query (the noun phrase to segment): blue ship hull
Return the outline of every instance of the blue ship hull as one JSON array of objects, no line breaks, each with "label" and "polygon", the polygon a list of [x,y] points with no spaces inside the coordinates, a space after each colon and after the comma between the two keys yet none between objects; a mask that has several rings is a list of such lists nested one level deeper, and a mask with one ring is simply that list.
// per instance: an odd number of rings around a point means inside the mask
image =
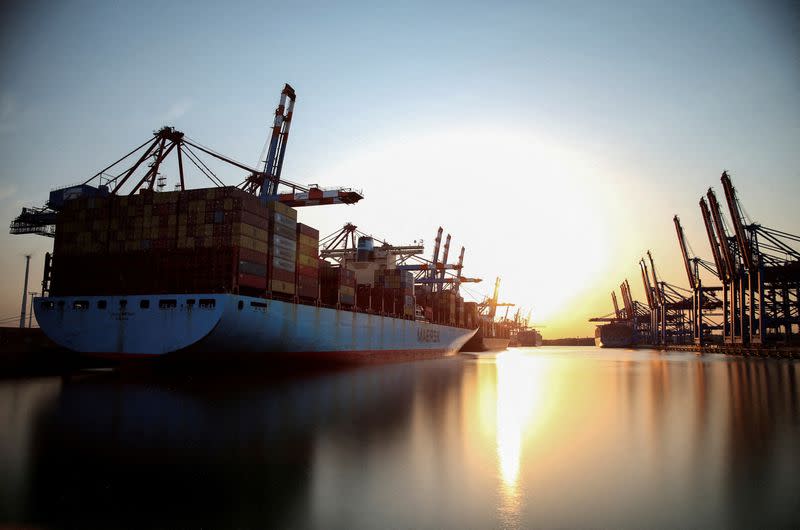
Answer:
[{"label": "blue ship hull", "polygon": [[71,350],[86,354],[117,357],[156,356],[178,353],[187,355],[241,353],[304,356],[331,360],[366,361],[439,357],[455,354],[476,331],[468,329],[364,313],[228,294],[160,295],[46,297],[35,299],[34,308],[38,323],[46,335],[57,344]]}]

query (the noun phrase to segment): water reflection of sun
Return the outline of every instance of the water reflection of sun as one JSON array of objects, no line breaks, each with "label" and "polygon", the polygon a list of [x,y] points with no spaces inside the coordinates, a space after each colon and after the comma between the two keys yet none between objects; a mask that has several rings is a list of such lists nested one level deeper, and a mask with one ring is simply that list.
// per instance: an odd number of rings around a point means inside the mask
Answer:
[{"label": "water reflection of sun", "polygon": [[503,487],[511,493],[515,492],[519,476],[523,444],[526,432],[533,428],[542,418],[542,414],[545,403],[544,398],[545,374],[548,366],[543,359],[525,355],[524,353],[511,350],[499,355],[496,361],[497,367],[496,430],[498,464]]}]

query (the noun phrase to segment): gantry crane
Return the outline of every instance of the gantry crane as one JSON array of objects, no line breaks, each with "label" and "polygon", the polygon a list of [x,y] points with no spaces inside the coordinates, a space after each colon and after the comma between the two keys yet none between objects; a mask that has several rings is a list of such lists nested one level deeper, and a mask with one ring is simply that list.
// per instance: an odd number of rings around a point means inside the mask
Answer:
[{"label": "gantry crane", "polygon": [[[702,345],[712,341],[712,330],[721,329],[721,325],[711,320],[712,312],[722,307],[722,303],[718,298],[717,293],[723,288],[719,286],[707,286],[703,285],[699,270],[701,266],[716,276],[719,272],[715,267],[696,256],[690,256],[687,241],[679,217],[675,215],[673,220],[682,257],[689,285],[692,291],[692,313],[691,311],[693,342],[698,345]],[[706,225],[707,231],[710,225]],[[706,217],[704,212],[704,222]],[[711,233],[713,237],[713,228]]]},{"label": "gantry crane", "polygon": [[723,336],[726,344],[749,344],[756,347],[769,341],[789,343],[800,342],[800,253],[797,249],[800,237],[753,223],[746,223],[744,213],[727,170],[720,177],[731,219],[733,234],[729,235],[719,203],[713,190],[709,189],[705,198],[701,198],[700,206],[717,273],[722,283],[723,295]]},{"label": "gantry crane", "polygon": [[[38,208],[23,208],[22,212],[10,225],[11,234],[37,234],[53,237],[57,215],[66,201],[84,197],[102,197],[126,193],[132,195],[142,190],[158,192],[164,179],[160,172],[170,154],[176,153],[178,181],[176,189],[182,191],[186,189],[185,169],[188,163],[217,187],[226,186],[201,156],[205,155],[236,169],[246,172],[246,177],[237,187],[259,196],[264,201],[277,200],[293,207],[335,204],[353,204],[363,198],[361,192],[348,188],[323,189],[315,185],[305,186],[281,179],[281,174],[296,95],[292,87],[285,84],[275,116],[267,157],[262,170],[247,166],[198,143],[172,127],[166,126],[154,132],[153,136],[116,161],[78,185],[53,190],[45,206]],[[290,191],[279,194],[279,186],[285,186]],[[127,164],[135,157],[132,166]]]},{"label": "gantry crane", "polygon": [[493,321],[496,315],[496,311],[498,307],[512,307],[516,305],[512,303],[499,302],[499,292],[500,278],[497,276],[495,283],[493,294],[491,298],[487,298],[481,305],[482,312],[484,309],[488,321]]},{"label": "gantry crane", "polygon": [[631,327],[634,343],[650,342],[652,339],[650,329],[650,308],[647,306],[633,299],[630,289],[629,281],[626,279],[619,285],[623,306],[619,307],[617,297],[615,291],[611,291],[611,298],[614,309],[613,313],[597,317],[590,318],[589,321],[597,323],[620,324]]},{"label": "gantry crane", "polygon": [[[366,238],[378,244],[375,248],[376,253],[384,257],[391,257],[392,265],[384,264],[400,270],[416,272],[415,284],[429,286],[442,285],[451,285],[453,290],[458,291],[458,286],[462,283],[477,283],[483,281],[478,278],[471,278],[462,276],[465,249],[462,247],[457,265],[430,261],[423,258],[424,248],[422,241],[409,245],[394,245],[385,240],[374,237],[358,230],[357,226],[347,222],[343,228],[325,237],[320,240],[320,258],[332,260],[340,265],[350,262],[357,261],[357,239]],[[444,230],[440,226],[439,235]],[[447,271],[455,271],[454,274]]]},{"label": "gantry crane", "polygon": [[[655,344],[683,344],[689,341],[691,335],[692,315],[692,298],[687,295],[691,292],[678,286],[659,278],[652,252],[648,249],[647,254],[652,276],[653,307],[651,305],[651,331]],[[642,258],[645,274],[648,270],[646,264]]]},{"label": "gantry crane", "polygon": [[754,223],[746,224],[744,212],[727,171],[722,171],[721,181],[729,210],[739,256],[738,299],[740,310],[738,314],[743,341],[755,345],[765,344],[770,334],[772,339],[784,342],[800,342],[800,252],[796,249],[800,237]]},{"label": "gantry crane", "polygon": [[716,239],[719,243],[720,253],[725,272],[724,294],[725,298],[723,309],[725,319],[727,324],[724,328],[726,342],[733,344],[745,344],[749,335],[746,325],[746,306],[743,299],[743,285],[745,280],[743,276],[743,270],[740,265],[739,258],[735,251],[737,238],[729,236],[723,219],[720,206],[713,189],[708,188],[707,195],[710,211],[716,235]]}]

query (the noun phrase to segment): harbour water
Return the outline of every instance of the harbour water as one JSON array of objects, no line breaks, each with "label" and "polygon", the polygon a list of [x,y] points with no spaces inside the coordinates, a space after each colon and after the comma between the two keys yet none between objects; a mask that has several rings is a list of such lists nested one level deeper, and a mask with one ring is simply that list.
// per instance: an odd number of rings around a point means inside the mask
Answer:
[{"label": "harbour water", "polygon": [[185,373],[158,370],[84,371],[66,376],[0,380],[0,526],[104,528],[131,527],[196,528],[294,528],[787,527],[800,525],[800,364],[790,361],[590,348],[547,347],[510,349],[497,355],[316,371],[261,368],[272,375]]}]

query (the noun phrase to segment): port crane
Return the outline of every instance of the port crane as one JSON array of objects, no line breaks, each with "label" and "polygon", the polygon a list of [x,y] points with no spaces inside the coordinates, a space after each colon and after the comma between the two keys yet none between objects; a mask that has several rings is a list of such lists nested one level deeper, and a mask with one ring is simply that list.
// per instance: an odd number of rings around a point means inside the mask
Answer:
[{"label": "port crane", "polygon": [[495,283],[492,298],[487,298],[478,306],[481,313],[485,314],[489,321],[493,321],[496,315],[496,311],[498,307],[515,307],[514,303],[499,302],[499,292],[500,278],[497,276]]},{"label": "port crane", "polygon": [[732,337],[734,343],[738,342],[760,345],[770,340],[787,343],[800,343],[800,252],[798,248],[800,237],[753,222],[746,222],[746,215],[727,171],[723,171],[720,178],[734,231],[729,245],[736,249],[737,263],[737,274],[731,280],[731,297],[736,303],[732,327],[735,332]]},{"label": "port crane", "polygon": [[642,338],[650,338],[650,308],[638,301],[634,300],[631,294],[629,282],[626,278],[619,286],[622,300],[622,308],[619,307],[615,291],[611,291],[611,297],[614,308],[614,312],[601,316],[589,318],[589,322],[613,324],[623,324],[629,326],[633,331],[634,337],[638,341]]},{"label": "port crane", "polygon": [[[692,299],[688,295],[688,291],[666,281],[659,279],[652,252],[648,249],[647,256],[650,266],[649,270],[643,257],[640,262],[645,290],[650,292],[648,299],[651,321],[650,326],[652,344],[683,343],[691,332],[691,321]],[[652,283],[649,281],[652,274]]]},{"label": "port crane", "polygon": [[[648,308],[633,300],[627,280],[620,285],[623,307],[618,306],[615,291],[611,293],[615,313],[590,319],[594,322],[627,323],[636,329],[636,341],[649,336],[653,344],[688,343],[704,346],[721,338],[728,351],[737,352],[755,350],[766,344],[769,348],[800,345],[800,236],[767,227],[749,220],[727,171],[723,171],[720,179],[730,217],[728,224],[716,194],[710,187],[699,203],[713,263],[692,254],[678,215],[672,217],[690,290],[670,284],[659,277],[652,252],[647,251],[647,259],[641,257],[639,264]],[[700,272],[705,271],[720,279],[721,285],[705,285]],[[645,333],[644,318],[649,320],[650,333]],[[722,329],[722,337],[713,333]]]},{"label": "port crane", "polygon": [[709,188],[706,195],[714,228],[716,241],[718,241],[724,274],[724,296],[725,300],[723,309],[725,322],[724,331],[724,339],[727,344],[744,344],[748,333],[745,327],[745,306],[743,298],[743,284],[745,280],[743,271],[736,253],[737,249],[735,236],[730,236],[723,218],[721,208],[713,189]]},{"label": "port crane", "polygon": [[611,290],[611,296],[614,309],[614,314],[616,319],[621,319],[623,318],[622,313],[619,307],[615,291]]},{"label": "port crane", "polygon": [[722,329],[722,325],[710,318],[717,316],[713,311],[719,310],[722,306],[722,301],[718,298],[718,294],[722,287],[716,285],[704,286],[700,274],[700,267],[718,277],[718,269],[712,264],[696,256],[690,256],[688,245],[684,231],[678,216],[674,214],[673,221],[689,285],[692,292],[691,327],[694,343],[698,345],[709,343],[712,339],[712,331]]},{"label": "port crane", "polygon": [[[10,234],[37,234],[54,238],[57,214],[66,201],[78,198],[156,192],[163,187],[164,179],[160,172],[164,168],[166,160],[172,153],[176,153],[178,181],[176,190],[184,191],[186,187],[186,168],[190,165],[215,186],[224,187],[225,183],[212,169],[208,158],[245,173],[246,177],[237,187],[259,196],[263,201],[276,200],[293,207],[339,204],[354,204],[363,198],[361,191],[348,188],[324,189],[315,184],[304,186],[281,178],[281,174],[296,95],[292,87],[286,83],[281,93],[279,105],[276,109],[267,156],[262,169],[256,169],[217,152],[188,137],[173,127],[165,126],[154,132],[152,136],[125,155],[79,184],[52,190],[46,204],[42,207],[26,208],[11,222]],[[279,194],[279,186],[284,186],[288,191]]]},{"label": "port crane", "polygon": [[[462,276],[465,248],[461,248],[458,262],[454,264],[436,261],[430,261],[423,258],[424,248],[422,241],[409,245],[394,245],[383,239],[376,238],[361,231],[351,223],[346,223],[343,228],[325,237],[320,240],[320,258],[329,259],[341,265],[348,261],[356,261],[358,254],[358,239],[366,238],[379,245],[374,246],[374,252],[384,255],[391,255],[396,262],[395,269],[416,272],[415,284],[432,285],[450,285],[457,293],[460,283],[477,283],[483,281],[478,278],[471,278]],[[440,237],[443,230],[440,226],[438,233]]]}]

